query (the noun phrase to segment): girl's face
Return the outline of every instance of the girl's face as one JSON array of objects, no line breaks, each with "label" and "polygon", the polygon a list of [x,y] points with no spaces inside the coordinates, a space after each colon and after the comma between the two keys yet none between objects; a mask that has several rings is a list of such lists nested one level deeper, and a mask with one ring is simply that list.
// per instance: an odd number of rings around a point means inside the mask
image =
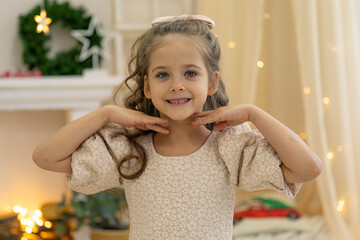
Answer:
[{"label": "girl's face", "polygon": [[[212,84],[211,88],[209,88],[209,79],[208,72],[201,54],[197,48],[191,43],[192,38],[172,38],[151,53],[148,71],[148,75],[144,79],[144,93],[147,98],[152,100],[152,102],[163,118],[169,118],[173,120],[184,120],[188,118],[196,112],[201,112],[204,104],[208,95],[212,95],[216,92],[217,84]],[[216,83],[218,82],[218,71],[214,75]]]}]

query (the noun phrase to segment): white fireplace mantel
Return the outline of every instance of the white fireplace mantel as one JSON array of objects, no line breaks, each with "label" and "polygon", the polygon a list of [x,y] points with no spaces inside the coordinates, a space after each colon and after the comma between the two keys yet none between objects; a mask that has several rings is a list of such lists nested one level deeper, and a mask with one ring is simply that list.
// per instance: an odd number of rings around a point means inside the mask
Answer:
[{"label": "white fireplace mantel", "polygon": [[118,76],[104,76],[97,78],[93,77],[73,76],[58,76],[54,77],[37,77],[0,79],[0,111],[12,111],[27,110],[31,111],[38,110],[70,110],[70,120],[73,120],[101,106],[105,101],[112,98],[114,87],[121,82],[122,78]]}]

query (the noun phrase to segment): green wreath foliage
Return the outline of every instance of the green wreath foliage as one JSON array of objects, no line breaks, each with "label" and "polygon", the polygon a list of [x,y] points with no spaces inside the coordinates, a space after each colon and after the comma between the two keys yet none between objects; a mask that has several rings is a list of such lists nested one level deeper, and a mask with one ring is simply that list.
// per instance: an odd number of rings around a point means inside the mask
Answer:
[{"label": "green wreath foliage", "polygon": [[[67,2],[59,3],[55,0],[51,1],[45,0],[44,5],[48,17],[52,19],[52,23],[50,25],[50,33],[47,35],[43,33],[37,33],[36,30],[37,24],[34,20],[34,16],[39,14],[41,9],[41,5],[34,7],[27,15],[20,16],[19,23],[20,37],[23,44],[23,61],[28,66],[29,70],[38,69],[42,72],[42,75],[81,75],[84,68],[92,68],[92,61],[91,57],[82,62],[78,61],[82,47],[81,43],[77,41],[76,46],[67,51],[59,52],[56,55],[52,60],[47,57],[50,50],[46,45],[47,41],[51,40],[51,26],[61,23],[61,27],[72,29],[87,29],[91,18],[86,12],[84,7],[74,8]],[[95,45],[100,46],[102,37],[96,34],[94,30],[94,35],[89,37],[90,43],[90,47]]]}]

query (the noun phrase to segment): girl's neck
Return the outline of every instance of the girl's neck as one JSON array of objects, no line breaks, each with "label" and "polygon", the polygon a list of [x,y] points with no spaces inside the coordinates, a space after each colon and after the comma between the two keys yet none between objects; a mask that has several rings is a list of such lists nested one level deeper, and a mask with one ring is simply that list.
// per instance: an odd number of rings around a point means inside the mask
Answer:
[{"label": "girl's neck", "polygon": [[154,146],[158,153],[168,156],[176,156],[187,155],[194,152],[200,148],[206,141],[211,132],[204,126],[193,128],[190,123],[190,121],[176,121],[170,120],[168,130],[169,128],[170,133],[168,134],[155,133],[154,138]]},{"label": "girl's neck", "polygon": [[203,135],[207,135],[211,132],[204,126],[193,128],[191,125],[191,121],[192,120],[188,119],[183,121],[179,121],[169,120],[169,125],[168,130],[169,128],[169,134],[161,134],[163,138],[167,138],[168,140],[172,140],[172,139],[176,140],[180,138],[185,140],[194,138],[194,136]]}]

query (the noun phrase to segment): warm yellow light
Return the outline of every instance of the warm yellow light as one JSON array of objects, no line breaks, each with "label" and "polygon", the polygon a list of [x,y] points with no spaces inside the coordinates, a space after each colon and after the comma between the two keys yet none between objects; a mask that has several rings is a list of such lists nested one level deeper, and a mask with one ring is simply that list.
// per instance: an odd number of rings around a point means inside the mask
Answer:
[{"label": "warm yellow light", "polygon": [[34,212],[34,215],[40,217],[42,217],[42,212],[40,210],[36,209]]},{"label": "warm yellow light", "polygon": [[304,132],[303,131],[300,135],[300,137],[303,141],[304,140],[307,138],[307,134]]},{"label": "warm yellow light", "polygon": [[29,240],[25,237],[22,237],[21,240]]},{"label": "warm yellow light", "polygon": [[22,209],[21,206],[17,206],[19,205],[13,207],[13,211],[16,213],[20,213]]},{"label": "warm yellow light", "polygon": [[329,158],[330,160],[334,158],[334,156],[333,151],[332,153],[331,151],[327,153],[328,160]]},{"label": "warm yellow light", "polygon": [[34,215],[31,217],[32,221],[37,222],[39,219],[39,217],[35,215]]},{"label": "warm yellow light", "polygon": [[310,95],[311,89],[309,87],[305,87],[303,90],[304,94],[308,95],[309,93]]},{"label": "warm yellow light", "polygon": [[338,203],[337,207],[337,211],[339,211],[339,212],[343,211],[345,203],[345,201],[344,200],[340,200]]},{"label": "warm yellow light", "polygon": [[37,14],[34,18],[35,22],[37,22],[37,23],[41,21],[41,17],[38,15]]},{"label": "warm yellow light", "polygon": [[35,224],[31,219],[21,219],[21,224],[25,226],[27,226],[32,228],[36,225]]},{"label": "warm yellow light", "polygon": [[38,33],[42,32],[43,28],[43,25],[37,25],[37,33]]},{"label": "warm yellow light", "polygon": [[44,225],[45,225],[46,228],[51,228],[52,224],[50,223],[52,222],[46,221]]},{"label": "warm yellow light", "polygon": [[48,25],[52,22],[52,19],[50,18],[46,18],[44,21],[45,24]]},{"label": "warm yellow light", "polygon": [[323,99],[323,103],[327,105],[328,104],[330,103],[330,99],[328,97],[324,97]]},{"label": "warm yellow light", "polygon": [[344,150],[344,149],[343,145],[338,145],[337,148],[338,151],[340,152]]},{"label": "warm yellow light", "polygon": [[26,227],[25,231],[30,234],[31,232],[32,234],[32,228],[30,227]]},{"label": "warm yellow light", "polygon": [[49,31],[49,27],[46,25],[44,25],[43,27],[43,31],[46,35]]},{"label": "warm yellow light", "polygon": [[258,68],[263,68],[264,66],[264,65],[263,61],[259,60],[258,62],[257,60],[257,64]]},{"label": "warm yellow light", "polygon": [[20,217],[25,217],[27,215],[28,211],[28,209],[26,208],[21,208],[20,212],[19,213]]},{"label": "warm yellow light", "polygon": [[270,13],[265,13],[264,16],[265,19],[268,20],[272,17],[271,16]]},{"label": "warm yellow light", "polygon": [[38,233],[39,229],[39,228],[35,226],[32,230],[33,233]]},{"label": "warm yellow light", "polygon": [[37,33],[45,32],[43,33],[47,34],[49,32],[49,28],[48,26],[52,21],[52,19],[47,17],[47,14],[45,10],[41,10],[40,15],[36,15],[34,18],[35,22],[38,24],[36,29]]},{"label": "warm yellow light", "polygon": [[39,226],[43,226],[44,223],[42,223],[44,222],[40,219],[36,221],[37,225]]},{"label": "warm yellow light", "polygon": [[42,18],[46,17],[47,14],[45,10],[41,10],[40,15]]},{"label": "warm yellow light", "polygon": [[236,45],[235,42],[231,41],[228,43],[229,48],[235,48]]}]

